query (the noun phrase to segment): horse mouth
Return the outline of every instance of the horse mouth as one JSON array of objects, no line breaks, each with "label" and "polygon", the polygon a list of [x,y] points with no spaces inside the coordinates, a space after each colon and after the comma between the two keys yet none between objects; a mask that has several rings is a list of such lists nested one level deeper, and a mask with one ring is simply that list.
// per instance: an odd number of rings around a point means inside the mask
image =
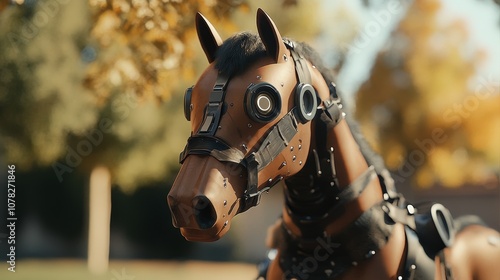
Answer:
[{"label": "horse mouth", "polygon": [[184,228],[180,228],[181,233],[184,238],[188,241],[197,242],[211,242],[219,240],[223,235],[222,231],[226,232],[229,228],[229,224],[225,224],[222,229],[215,227],[208,229],[202,229]]}]

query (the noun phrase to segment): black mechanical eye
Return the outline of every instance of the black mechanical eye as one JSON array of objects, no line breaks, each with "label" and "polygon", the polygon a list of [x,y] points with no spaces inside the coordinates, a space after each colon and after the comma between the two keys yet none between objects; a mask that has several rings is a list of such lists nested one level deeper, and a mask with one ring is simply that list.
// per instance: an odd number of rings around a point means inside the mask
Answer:
[{"label": "black mechanical eye", "polygon": [[251,84],[247,89],[245,96],[245,110],[248,116],[253,120],[257,122],[264,123],[269,122],[273,120],[280,114],[281,108],[281,97],[278,92],[274,86],[268,83],[260,83],[258,84]]},{"label": "black mechanical eye", "polygon": [[263,115],[268,115],[272,113],[272,109],[274,105],[271,95],[267,92],[261,92],[263,93],[259,93],[256,99],[256,107],[259,113]]},{"label": "black mechanical eye", "polygon": [[191,103],[192,91],[194,86],[187,88],[185,93],[184,100],[184,112],[185,118],[189,121],[190,121],[191,107]]}]

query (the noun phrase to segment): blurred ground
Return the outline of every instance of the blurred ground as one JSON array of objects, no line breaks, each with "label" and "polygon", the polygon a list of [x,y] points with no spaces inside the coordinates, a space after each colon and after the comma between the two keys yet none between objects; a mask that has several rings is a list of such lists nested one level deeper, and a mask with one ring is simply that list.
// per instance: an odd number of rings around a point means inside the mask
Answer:
[{"label": "blurred ground", "polygon": [[2,265],[0,272],[0,279],[7,280],[11,279],[16,280],[20,279],[27,280],[65,280],[69,279],[76,280],[90,279],[101,280],[140,280],[173,279],[186,280],[197,279],[210,280],[214,279],[221,280],[229,279],[234,280],[246,280],[255,279],[257,274],[256,264],[217,262],[200,262],[194,261],[178,262],[156,261],[111,261],[109,272],[100,276],[96,276],[92,275],[87,271],[86,262],[82,260],[70,260],[66,259],[56,260],[40,260],[32,259],[30,260],[23,260],[16,262],[16,273],[8,272],[6,265]]}]

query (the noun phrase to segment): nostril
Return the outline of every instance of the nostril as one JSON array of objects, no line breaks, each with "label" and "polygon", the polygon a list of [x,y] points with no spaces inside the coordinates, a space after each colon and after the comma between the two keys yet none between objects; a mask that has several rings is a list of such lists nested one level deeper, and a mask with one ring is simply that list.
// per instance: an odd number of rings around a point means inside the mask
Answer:
[{"label": "nostril", "polygon": [[204,196],[198,196],[193,199],[193,206],[195,210],[195,216],[198,224],[201,229],[206,229],[211,228],[215,224],[216,220],[216,213],[214,208],[212,204],[208,198]]},{"label": "nostril", "polygon": [[170,207],[174,207],[177,203],[176,199],[173,196],[169,195],[167,197],[167,202]]}]

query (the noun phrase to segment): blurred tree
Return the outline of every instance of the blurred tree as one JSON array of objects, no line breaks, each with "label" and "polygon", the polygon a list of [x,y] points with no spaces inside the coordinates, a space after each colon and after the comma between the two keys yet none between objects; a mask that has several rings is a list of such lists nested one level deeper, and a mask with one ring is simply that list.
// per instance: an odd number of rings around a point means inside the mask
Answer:
[{"label": "blurred tree", "polygon": [[85,3],[62,4],[56,1],[39,1],[38,5],[12,5],[0,14],[0,105],[0,143],[8,161],[15,162],[21,168],[27,169],[34,165],[48,165],[65,152],[67,134],[82,134],[96,122],[97,112],[93,95],[82,86],[81,82],[85,74],[85,66],[80,57],[80,51],[84,46],[90,24]]},{"label": "blurred tree", "polygon": [[[90,182],[96,182],[96,189],[109,193],[111,181],[130,190],[144,183],[163,179],[174,162],[189,130],[188,126],[178,121],[183,115],[178,102],[157,102],[170,100],[172,91],[181,86],[183,77],[193,78],[188,73],[195,53],[184,44],[194,37],[194,16],[197,9],[223,20],[241,1],[142,1],[93,1],[89,3],[74,1],[35,1],[23,1],[4,7],[0,16],[0,68],[2,72],[0,76],[0,142],[6,161],[17,164],[20,169],[28,170],[35,165],[52,165],[56,177],[61,183],[67,174],[79,169],[88,174],[96,174]],[[106,200],[90,202],[90,209],[105,209],[99,214],[90,216],[102,218],[99,225],[91,220],[88,227],[93,229],[89,243],[89,259],[98,260],[92,270],[99,272],[107,269],[102,259],[107,257],[106,247],[109,241],[110,196]],[[102,250],[90,250],[93,244]],[[182,135],[182,127],[186,127],[186,133]]]},{"label": "blurred tree", "polygon": [[[307,42],[313,44],[320,31],[320,17],[318,17],[321,0],[304,0],[300,1],[296,0],[271,1],[261,0],[252,0],[247,3],[246,9],[240,9],[231,14],[231,18],[237,27],[234,31],[230,29],[231,33],[244,30],[256,32],[255,17],[255,11],[259,8],[264,9],[271,17],[279,29],[281,35],[295,40]],[[222,32],[222,35],[233,35]],[[219,30],[219,25],[216,26]]]},{"label": "blurred tree", "polygon": [[451,23],[444,23],[438,19],[440,2],[436,0],[423,0],[413,2],[406,16],[392,35],[391,44],[378,55],[369,80],[364,83],[357,95],[356,117],[364,124],[365,132],[385,158],[389,167],[394,170],[395,179],[400,182],[413,178],[418,186],[429,187],[437,183],[447,186],[454,187],[467,183],[482,183],[494,179],[500,170],[500,110],[499,81],[492,77],[478,77],[476,73],[478,67],[487,57],[486,53],[467,44],[468,38],[467,30],[464,22],[457,20]]},{"label": "blurred tree", "polygon": [[[183,88],[192,83],[201,65],[208,65],[196,38],[194,19],[196,11],[200,11],[214,23],[223,35],[246,29],[236,17],[242,14],[251,15],[252,30],[255,28],[255,14],[248,12],[250,6],[241,0],[130,1],[118,0],[92,0],[88,2],[53,0],[0,2],[0,55],[0,147],[6,161],[17,164],[20,169],[28,170],[34,166],[51,165],[60,183],[71,173],[78,170],[85,174],[97,174],[91,181],[108,186],[112,182],[129,192],[149,182],[164,180],[170,169],[177,169],[178,154],[189,134],[189,127],[183,118],[181,103]],[[315,28],[314,9],[302,10],[306,1],[297,1],[284,13],[282,3],[278,4],[269,12],[287,16],[275,17],[284,35],[292,36],[291,29],[300,30],[301,39],[312,38]],[[109,198],[100,206],[109,209]],[[105,232],[96,235],[107,237]],[[109,218],[110,213],[100,213]]]},{"label": "blurred tree", "polygon": [[188,42],[194,38],[194,16],[198,10],[210,18],[216,18],[221,21],[223,28],[231,28],[232,23],[225,19],[236,9],[244,4],[242,0],[215,0],[211,1],[199,0],[174,1],[146,0],[137,1],[115,0],[111,1],[97,0],[89,0],[95,23],[92,29],[92,36],[100,53],[98,59],[91,64],[86,82],[87,86],[97,93],[99,97],[107,99],[112,92],[118,89],[138,96],[140,100],[149,99],[168,100],[179,81],[179,77],[190,80],[194,78],[192,63],[196,50]]}]

